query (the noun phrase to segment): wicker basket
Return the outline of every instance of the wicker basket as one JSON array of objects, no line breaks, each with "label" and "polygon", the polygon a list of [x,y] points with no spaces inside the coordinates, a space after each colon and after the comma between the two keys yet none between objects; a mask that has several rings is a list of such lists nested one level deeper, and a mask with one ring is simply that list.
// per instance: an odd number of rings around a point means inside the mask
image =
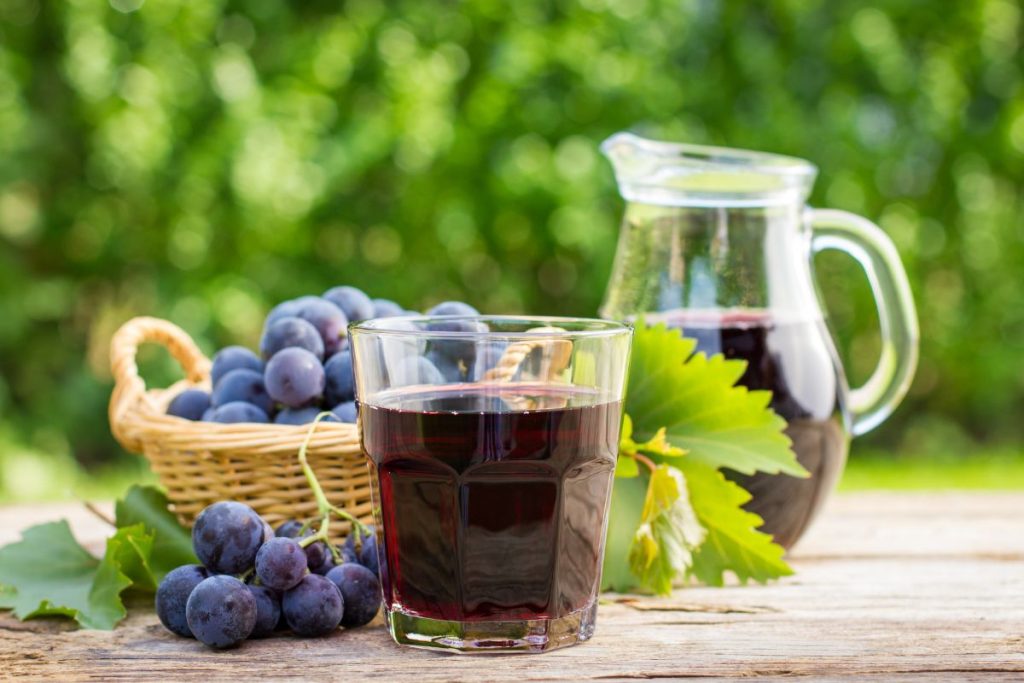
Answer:
[{"label": "wicker basket", "polygon": [[[111,345],[111,363],[115,384],[108,412],[113,434],[127,450],[143,454],[167,491],[172,507],[182,523],[189,525],[204,507],[219,500],[245,501],[273,526],[286,519],[306,519],[316,516],[316,504],[297,460],[297,452],[309,429],[305,426],[193,422],[164,414],[171,399],[183,390],[193,388],[210,389],[210,363],[186,332],[169,322],[151,317],[138,317],[124,324],[114,335]],[[366,523],[372,522],[368,465],[361,454],[356,424],[320,423],[310,443],[307,457],[328,499]],[[163,345],[181,365],[187,378],[165,389],[147,389],[137,370],[136,356],[139,345],[148,342]],[[338,541],[348,533],[348,524],[340,521],[331,526]]]}]

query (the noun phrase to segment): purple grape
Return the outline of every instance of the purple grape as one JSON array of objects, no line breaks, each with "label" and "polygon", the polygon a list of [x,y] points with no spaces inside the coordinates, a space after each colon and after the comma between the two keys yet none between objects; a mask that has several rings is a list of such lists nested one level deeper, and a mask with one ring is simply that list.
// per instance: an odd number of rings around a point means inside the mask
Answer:
[{"label": "purple grape", "polygon": [[[471,366],[475,358],[475,341],[471,339],[439,339],[432,342],[432,350],[446,356],[456,362],[462,361],[466,367]],[[427,329],[433,332],[465,332],[482,333],[487,331],[487,326],[479,320],[451,319],[449,320],[437,320],[427,323]],[[480,314],[475,309],[467,304],[459,302],[444,302],[430,309],[426,314],[432,316],[475,316]]]},{"label": "purple grape", "polygon": [[344,313],[349,322],[359,321],[375,317],[374,304],[364,292],[354,287],[348,286],[339,286],[328,290],[323,294],[322,298],[334,304]]},{"label": "purple grape", "polygon": [[[457,383],[464,380],[464,373],[459,361],[451,358],[435,349],[433,349],[426,354],[425,358],[433,364],[443,377],[444,381],[452,383]],[[429,371],[424,374],[431,375]]]},{"label": "purple grape", "polygon": [[210,394],[204,391],[196,389],[190,389],[182,392],[173,398],[167,409],[166,414],[193,421],[201,420],[206,410],[210,409]]},{"label": "purple grape", "polygon": [[302,522],[295,520],[287,520],[279,525],[275,532],[276,537],[296,538],[299,534],[303,526]]},{"label": "purple grape", "polygon": [[[298,426],[307,425],[315,420],[320,413],[325,411],[319,407],[313,406],[302,408],[287,408],[283,409],[275,416],[274,423],[277,424]],[[335,416],[324,417],[323,421],[338,421]]]},{"label": "purple grape", "polygon": [[340,349],[342,340],[346,337],[348,320],[343,312],[336,305],[322,298],[309,297],[299,305],[294,315],[305,320],[313,325],[319,333],[324,343],[324,357],[330,357]]},{"label": "purple grape", "polygon": [[263,544],[258,550],[255,561],[255,571],[263,584],[276,590],[283,591],[292,588],[300,581],[307,571],[307,558],[302,548],[295,539],[283,537],[275,537]]},{"label": "purple grape", "polygon": [[379,611],[382,599],[381,586],[376,574],[369,569],[358,564],[345,564],[331,569],[325,576],[339,588],[342,595],[344,607],[341,625],[349,628],[362,626],[372,621]]},{"label": "purple grape", "polygon": [[256,626],[257,614],[257,601],[247,585],[232,576],[216,575],[203,580],[191,593],[186,604],[186,616],[189,627],[196,639],[208,646],[216,648],[226,648],[235,646],[249,636]]},{"label": "purple grape", "polygon": [[186,617],[186,606],[189,595],[197,585],[210,576],[208,570],[200,565],[183,565],[169,572],[160,583],[155,596],[155,606],[157,614],[162,624],[169,630],[177,635],[190,638],[194,637],[188,625]]},{"label": "purple grape", "polygon": [[222,501],[208,506],[196,518],[192,531],[192,546],[200,561],[212,572],[220,574],[240,574],[248,570],[254,564],[257,552],[263,543],[264,526],[263,521],[252,508],[242,503],[231,501]]},{"label": "purple grape", "polygon": [[273,402],[266,389],[263,376],[258,372],[248,369],[237,369],[229,372],[217,383],[212,393],[211,406],[217,408],[228,403],[240,401],[252,404],[259,408],[268,415],[273,411]]},{"label": "purple grape", "polygon": [[260,352],[264,359],[270,359],[279,351],[286,348],[296,347],[305,349],[321,360],[324,355],[324,345],[319,333],[313,325],[305,320],[295,317],[285,317],[276,321],[265,329],[260,342]]},{"label": "purple grape", "polygon": [[229,346],[222,349],[214,355],[210,372],[212,384],[215,387],[223,377],[233,370],[244,369],[261,372],[263,367],[262,361],[250,350],[241,346]]},{"label": "purple grape", "polygon": [[235,401],[211,410],[208,421],[204,413],[204,421],[228,424],[235,423],[269,423],[269,416],[260,408],[247,402]]},{"label": "purple grape", "polygon": [[336,564],[333,553],[327,547],[322,563],[314,570],[310,570],[314,573],[321,575],[325,575],[336,566]]},{"label": "purple grape", "polygon": [[340,590],[332,581],[316,574],[307,574],[298,585],[284,593],[282,601],[282,610],[289,626],[295,634],[304,637],[317,637],[326,635],[338,627],[344,614],[344,603]]},{"label": "purple grape", "polygon": [[267,365],[265,373],[266,388],[272,399],[292,408],[301,407],[317,401],[322,397],[325,385],[324,369],[317,357],[308,351],[298,348],[288,348],[280,351],[271,358]]},{"label": "purple grape", "polygon": [[[321,541],[317,541],[304,547],[308,568],[314,572],[324,564],[326,556],[330,554],[325,544]],[[308,528],[299,536],[303,524],[294,520],[290,520],[280,525],[275,534],[280,537],[299,539],[303,539],[312,535],[315,533],[313,529]]]},{"label": "purple grape", "polygon": [[373,318],[395,317],[407,315],[407,313],[403,308],[393,301],[385,299],[373,299]]},{"label": "purple grape", "polygon": [[378,576],[380,572],[376,534],[365,539],[359,554],[359,563],[371,571]]},{"label": "purple grape", "polygon": [[419,356],[406,356],[399,361],[395,367],[389,367],[389,377],[393,386],[429,385],[446,383],[446,378],[441,372],[427,357]]},{"label": "purple grape", "polygon": [[329,359],[324,365],[325,381],[324,399],[327,404],[332,405],[353,400],[355,395],[352,356],[351,351],[341,351]]},{"label": "purple grape", "polygon": [[[367,525],[368,533],[364,535],[359,535],[356,529],[345,540],[342,551],[343,556],[350,557],[355,561],[379,575],[379,562],[377,550],[377,538],[374,525]],[[360,541],[357,545],[357,535]]]},{"label": "purple grape", "polygon": [[357,408],[354,401],[348,401],[335,406],[331,411],[342,423],[355,424],[357,421]]},{"label": "purple grape", "polygon": [[276,629],[281,617],[280,597],[276,591],[266,587],[249,584],[248,589],[255,599],[257,610],[256,623],[249,637],[260,638],[268,636]]}]

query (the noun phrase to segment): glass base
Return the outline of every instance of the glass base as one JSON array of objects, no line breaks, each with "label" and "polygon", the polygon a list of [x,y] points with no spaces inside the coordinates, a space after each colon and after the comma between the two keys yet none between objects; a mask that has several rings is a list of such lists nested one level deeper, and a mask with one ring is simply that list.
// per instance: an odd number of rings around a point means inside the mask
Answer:
[{"label": "glass base", "polygon": [[404,612],[400,609],[386,610],[388,628],[396,643],[420,648],[445,650],[456,653],[484,653],[488,652],[539,653],[573,645],[587,640],[593,635],[596,621],[597,601],[596,597],[587,607],[557,619],[512,620],[508,621],[452,621],[427,618]]}]

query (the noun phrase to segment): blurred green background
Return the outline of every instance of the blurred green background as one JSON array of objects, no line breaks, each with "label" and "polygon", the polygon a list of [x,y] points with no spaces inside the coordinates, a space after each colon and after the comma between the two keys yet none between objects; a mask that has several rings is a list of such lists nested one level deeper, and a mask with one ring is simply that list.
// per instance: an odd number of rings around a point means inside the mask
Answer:
[{"label": "blurred green background", "polygon": [[[208,353],[229,342],[255,345],[264,312],[276,301],[346,283],[417,309],[454,297],[486,311],[594,315],[608,278],[622,205],[597,143],[622,128],[668,139],[768,150],[810,158],[821,170],[811,202],[874,217],[895,240],[909,272],[918,302],[923,339],[920,369],[907,401],[883,427],[856,442],[846,486],[1024,486],[1024,205],[1024,96],[1020,5],[1006,0],[971,0],[942,4],[888,0],[713,2],[708,0],[420,1],[2,0],[0,18],[0,499],[102,494],[146,473],[139,460],[122,452],[110,436],[104,411],[111,387],[107,358],[108,339],[119,324],[138,313],[165,317],[185,327]],[[817,264],[851,382],[863,381],[877,358],[877,321],[865,279],[852,262],[827,254]],[[164,354],[143,353],[143,373],[154,385],[172,380],[176,371]]]}]

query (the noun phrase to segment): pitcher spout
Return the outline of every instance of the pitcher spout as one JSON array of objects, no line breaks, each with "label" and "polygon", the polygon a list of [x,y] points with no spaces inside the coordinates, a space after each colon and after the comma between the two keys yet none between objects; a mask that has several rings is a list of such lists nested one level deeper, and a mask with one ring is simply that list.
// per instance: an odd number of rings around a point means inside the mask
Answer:
[{"label": "pitcher spout", "polygon": [[804,202],[809,194],[818,169],[809,162],[795,157],[737,149],[658,141],[644,138],[631,133],[619,132],[602,142],[601,149],[612,165],[620,193],[625,200],[648,204],[672,206],[761,206]]}]

